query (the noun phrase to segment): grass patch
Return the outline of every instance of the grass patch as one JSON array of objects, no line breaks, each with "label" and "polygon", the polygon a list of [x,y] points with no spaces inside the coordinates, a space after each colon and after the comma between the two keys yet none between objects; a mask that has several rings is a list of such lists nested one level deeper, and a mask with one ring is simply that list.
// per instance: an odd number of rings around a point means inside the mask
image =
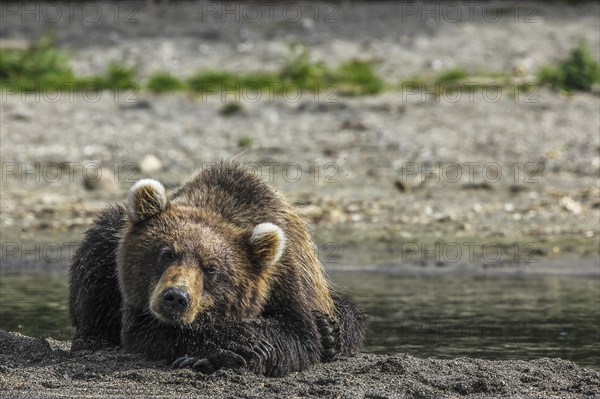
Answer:
[{"label": "grass patch", "polygon": [[68,65],[68,58],[54,47],[52,37],[46,34],[36,43],[26,50],[6,49],[0,49],[0,83],[3,86],[12,85],[15,89],[19,89],[23,91],[38,90],[42,89],[50,85],[55,86],[59,89],[65,88],[65,83],[72,83],[75,77],[71,69]]},{"label": "grass patch", "polygon": [[242,135],[238,137],[238,143],[237,141],[238,147],[244,148],[248,148],[253,144],[254,140],[251,136],[247,135]]},{"label": "grass patch", "polygon": [[355,95],[376,94],[382,91],[384,87],[383,80],[377,76],[371,63],[358,60],[351,60],[344,63],[337,69],[338,79],[338,84],[340,85],[341,93]]},{"label": "grass patch", "polygon": [[196,92],[213,93],[221,91],[263,90],[268,89],[276,93],[283,92],[292,86],[301,89],[319,91],[334,86],[338,87],[340,95],[353,95],[374,94],[380,92],[383,88],[383,81],[375,74],[370,63],[363,61],[351,60],[342,64],[336,69],[327,68],[324,64],[308,62],[308,54],[302,54],[292,60],[277,73],[259,73],[235,74],[230,72],[214,71],[202,71],[188,79],[187,85],[191,90]]},{"label": "grass patch", "polygon": [[235,81],[234,75],[228,72],[208,71],[204,71],[196,74],[187,80],[187,84],[190,89],[197,92],[202,92],[221,91],[233,86]]},{"label": "grass patch", "polygon": [[[200,93],[239,92],[243,91],[256,92],[267,89],[270,93],[285,93],[291,88],[314,91],[335,89],[337,95],[367,95],[379,93],[386,89],[385,83],[376,73],[371,62],[355,59],[349,60],[334,68],[328,66],[323,63],[311,61],[307,50],[302,47],[300,52],[296,52],[279,71],[267,72],[236,73],[218,70],[208,70],[200,71],[188,79],[183,80],[167,72],[157,72],[151,75],[143,87],[155,93],[161,93],[185,90]],[[0,49],[0,87],[18,91],[102,89],[115,90],[142,87],[136,80],[136,69],[116,63],[110,64],[105,74],[87,77],[77,76],[69,66],[67,55],[55,48],[51,36],[46,35],[27,49]],[[400,90],[425,90],[441,93],[463,90],[469,91],[484,90],[492,84],[502,88],[512,88],[516,91],[532,92],[539,84],[566,91],[590,91],[594,85],[600,84],[600,67],[586,44],[582,43],[557,64],[542,67],[538,72],[536,82],[517,82],[512,75],[502,72],[479,71],[473,75],[459,67],[446,70],[434,75],[414,76],[393,87]],[[220,111],[224,115],[232,115],[240,110],[226,104]]]},{"label": "grass patch", "polygon": [[278,76],[282,84],[292,84],[302,89],[306,89],[317,91],[333,86],[337,87],[340,94],[345,95],[356,95],[375,94],[381,92],[384,87],[382,79],[378,77],[373,69],[372,63],[354,59],[345,62],[335,69],[328,68],[324,63],[310,62],[308,51],[302,51],[296,57],[292,58],[282,70]]},{"label": "grass patch", "polygon": [[111,64],[104,75],[88,77],[76,76],[68,63],[68,58],[65,53],[56,49],[51,36],[45,34],[40,40],[25,50],[9,49],[0,49],[0,86],[4,88],[9,87],[15,91],[25,91],[87,89],[128,89],[136,86],[135,79],[135,69],[115,63]]},{"label": "grass patch", "polygon": [[538,80],[541,85],[563,90],[568,92],[575,91],[590,91],[593,85],[600,83],[600,66],[591,53],[588,47],[585,43],[581,43],[578,47],[570,51],[569,55],[556,65],[548,65],[541,68],[538,72]]},{"label": "grass patch", "polygon": [[462,68],[453,68],[441,72],[436,75],[428,75],[427,78],[415,75],[408,79],[401,81],[397,87],[399,90],[406,91],[422,90],[440,95],[462,91],[466,93],[471,93],[480,90],[484,90],[493,86],[499,88],[509,88],[514,85],[510,75],[504,72],[490,71],[481,71],[471,74]]},{"label": "grass patch", "polygon": [[91,79],[98,89],[108,89],[112,90],[125,89],[129,89],[133,87],[137,87],[137,83],[135,81],[135,76],[136,72],[134,68],[115,63],[111,63],[109,66],[107,71],[104,76],[96,77]]},{"label": "grass patch", "polygon": [[468,72],[461,68],[453,68],[448,70],[441,73],[437,78],[434,85],[442,85],[459,82],[459,81],[463,80],[469,76]]},{"label": "grass patch", "polygon": [[400,90],[406,90],[423,89],[427,87],[428,83],[424,79],[416,75],[411,77],[406,80],[401,81],[400,85],[399,86]]},{"label": "grass patch", "polygon": [[322,63],[314,63],[309,61],[309,53],[306,51],[302,51],[296,56],[288,61],[286,65],[281,70],[278,77],[282,84],[294,84],[301,88],[306,89],[316,90],[321,86],[331,83],[334,79],[327,67]]},{"label": "grass patch", "polygon": [[268,73],[235,74],[230,72],[214,71],[200,71],[187,80],[187,85],[192,91],[199,92],[212,93],[224,91],[259,90],[275,86],[279,83],[276,76]]},{"label": "grass patch", "polygon": [[[152,92],[161,93],[182,90],[189,90],[200,93],[214,93],[226,91],[258,91],[266,89],[275,93],[282,93],[293,87],[304,90],[320,91],[335,86],[340,95],[353,95],[374,94],[383,90],[384,86],[383,82],[377,75],[368,61],[351,60],[342,64],[337,68],[331,68],[322,63],[310,62],[308,51],[304,50],[289,60],[279,72],[258,72],[242,74],[215,70],[200,71],[185,81],[167,72],[157,72],[150,76],[145,87]],[[141,87],[136,81],[136,69],[115,63],[110,64],[106,72],[101,75],[86,77],[76,76],[68,63],[68,56],[55,47],[51,36],[45,35],[36,43],[26,50],[18,49],[0,49],[0,86],[5,87],[11,86],[14,91],[37,91],[51,89],[59,90],[70,89],[107,89],[114,90]]]},{"label": "grass patch", "polygon": [[149,90],[155,93],[161,93],[177,91],[182,90],[186,88],[186,84],[184,82],[173,75],[167,72],[158,72],[151,75],[148,80],[147,87]]}]

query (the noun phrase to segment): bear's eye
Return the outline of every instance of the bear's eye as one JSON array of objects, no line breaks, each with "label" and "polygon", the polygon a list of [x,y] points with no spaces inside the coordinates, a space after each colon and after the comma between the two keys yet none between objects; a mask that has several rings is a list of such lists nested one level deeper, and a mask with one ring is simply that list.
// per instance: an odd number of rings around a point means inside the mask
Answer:
[{"label": "bear's eye", "polygon": [[176,255],[175,254],[172,250],[168,248],[165,248],[161,250],[160,255],[160,260],[164,261],[165,262],[170,262],[174,260],[175,260]]},{"label": "bear's eye", "polygon": [[205,273],[209,275],[214,275],[217,271],[217,267],[216,263],[212,262],[209,262],[202,267],[202,268],[204,272]]}]

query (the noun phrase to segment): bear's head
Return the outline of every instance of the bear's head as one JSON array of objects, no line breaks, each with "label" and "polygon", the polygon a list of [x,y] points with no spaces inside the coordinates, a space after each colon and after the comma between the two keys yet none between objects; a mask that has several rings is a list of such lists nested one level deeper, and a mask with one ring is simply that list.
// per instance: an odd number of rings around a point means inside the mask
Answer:
[{"label": "bear's head", "polygon": [[133,185],[129,194],[127,220],[117,253],[117,266],[121,293],[126,304],[151,313],[161,321],[173,324],[190,324],[201,314],[210,313],[234,317],[254,317],[261,311],[268,297],[273,276],[284,250],[286,238],[281,228],[267,221],[247,229],[233,225],[211,211],[171,202],[167,196],[164,186],[156,180],[144,179]]}]

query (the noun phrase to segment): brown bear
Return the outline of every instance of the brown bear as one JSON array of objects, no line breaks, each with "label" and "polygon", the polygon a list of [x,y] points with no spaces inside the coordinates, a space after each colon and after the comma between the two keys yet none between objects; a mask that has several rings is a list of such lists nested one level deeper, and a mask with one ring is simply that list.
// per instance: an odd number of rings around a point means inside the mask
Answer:
[{"label": "brown bear", "polygon": [[88,231],[73,259],[70,270],[70,312],[75,331],[72,350],[93,349],[108,345],[120,345],[126,350],[173,362],[173,367],[191,367],[208,374],[223,367],[244,367],[266,375],[278,375],[303,370],[314,364],[353,354],[361,347],[364,334],[364,316],[355,304],[329,286],[306,225],[289,203],[261,178],[238,164],[220,163],[202,170],[193,179],[169,196],[160,182],[148,179],[141,180],[131,187],[128,204],[110,207],[102,212]]}]

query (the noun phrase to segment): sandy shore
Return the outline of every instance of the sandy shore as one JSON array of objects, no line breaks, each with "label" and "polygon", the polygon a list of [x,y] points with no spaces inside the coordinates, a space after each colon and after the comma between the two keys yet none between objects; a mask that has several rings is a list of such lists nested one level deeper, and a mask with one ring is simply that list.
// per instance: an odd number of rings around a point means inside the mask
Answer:
[{"label": "sandy shore", "polygon": [[127,354],[115,349],[96,352],[69,352],[69,343],[40,338],[36,339],[0,330],[0,383],[3,398],[49,398],[70,397],[119,398],[123,397],[156,398],[349,398],[445,398],[460,397],[475,398],[498,397],[527,398],[565,398],[600,397],[600,373],[580,367],[569,361],[558,359],[543,359],[528,361],[494,361],[466,358],[447,360],[423,359],[404,354],[386,355],[361,354],[349,359],[321,365],[301,373],[294,373],[282,378],[266,378],[243,371],[222,370],[209,377],[189,370],[173,370],[161,362],[149,362],[136,355]]}]

